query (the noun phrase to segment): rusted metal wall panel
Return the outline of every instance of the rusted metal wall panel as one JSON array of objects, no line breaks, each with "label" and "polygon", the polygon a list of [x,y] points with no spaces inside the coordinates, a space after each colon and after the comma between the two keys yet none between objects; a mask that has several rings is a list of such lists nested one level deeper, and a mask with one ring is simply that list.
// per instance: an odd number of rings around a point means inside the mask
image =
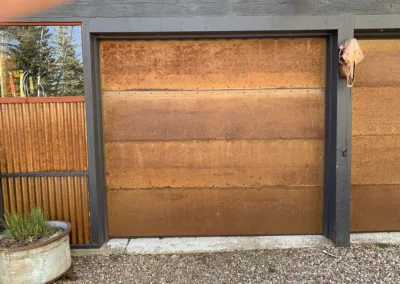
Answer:
[{"label": "rusted metal wall panel", "polygon": [[90,238],[89,203],[88,178],[85,176],[81,177],[30,177],[8,178],[1,178],[4,208],[5,212],[13,212],[26,213],[36,206],[42,208],[48,217],[52,220],[63,220],[71,222],[72,228],[71,239],[73,244],[90,244]]},{"label": "rusted metal wall panel", "polygon": [[297,88],[324,87],[325,73],[325,40],[317,37],[312,39],[258,39],[204,40],[164,41],[105,41],[100,43],[100,48],[102,71],[102,90],[139,90],[146,89],[177,90],[217,89],[274,88],[283,87]]},{"label": "rusted metal wall panel", "polygon": [[[85,172],[88,168],[86,134],[86,117],[85,102],[83,97],[65,97],[61,98],[0,98],[0,174],[10,174],[48,172]],[[71,221],[73,229],[71,241],[75,244],[90,244],[89,196],[87,176],[77,177],[70,176],[60,177],[35,177],[2,177],[2,187],[4,211],[26,213],[34,206],[38,206],[44,209],[48,216],[53,219]]]},{"label": "rusted metal wall panel", "polygon": [[399,109],[400,103],[400,87],[392,86],[387,87],[369,87],[355,88],[353,94],[353,136],[378,135],[400,135],[400,113]]},{"label": "rusted metal wall panel", "polygon": [[396,70],[400,69],[400,40],[390,39],[384,40],[380,39],[375,40],[360,40],[360,44],[365,54],[365,58],[356,71],[356,82],[353,94],[353,117],[352,172],[351,217],[351,230],[355,232],[382,231],[400,231],[399,205],[400,201],[400,117],[398,109],[400,105],[400,100],[398,94],[400,90],[400,73]]},{"label": "rusted metal wall panel", "polygon": [[378,231],[382,232],[399,231],[400,215],[400,184],[381,184],[379,185],[353,185],[351,189],[352,190],[351,217],[351,232],[373,232]]},{"label": "rusted metal wall panel", "polygon": [[212,187],[280,185],[322,185],[323,173],[323,140],[253,140],[251,141],[231,141],[147,142],[123,142],[107,143],[105,147],[107,182],[107,189],[184,187]]},{"label": "rusted metal wall panel", "polygon": [[383,135],[379,136],[357,136],[353,137],[352,184],[400,184],[400,135]]},{"label": "rusted metal wall panel", "polygon": [[365,55],[365,58],[359,66],[356,73],[356,87],[376,87],[393,86],[400,87],[400,78],[398,70],[400,63],[400,57],[398,56],[400,53],[400,41],[395,39],[375,39],[370,40],[361,40],[360,45]]},{"label": "rusted metal wall panel", "polygon": [[323,175],[325,40],[313,39],[263,39],[136,41],[105,41],[101,43],[101,62],[105,150],[106,179],[108,194],[110,236],[230,235],[320,233],[322,229],[321,191]]},{"label": "rusted metal wall panel", "polygon": [[[261,89],[257,90],[205,91],[159,92],[107,92],[103,94],[104,114],[104,138],[106,142],[119,141],[160,141],[177,140],[181,141],[192,140],[241,140],[302,139],[306,138],[323,139],[324,133],[323,107],[324,103],[324,91],[319,89]],[[292,122],[296,119],[296,123]]]},{"label": "rusted metal wall panel", "polygon": [[108,197],[109,202],[108,206],[110,233],[115,236],[165,236],[232,235],[315,234],[321,234],[322,212],[322,187],[284,188],[272,188],[231,188],[227,189],[207,188],[199,188],[191,190],[181,189],[170,189],[108,190]]},{"label": "rusted metal wall panel", "polygon": [[0,123],[2,131],[0,131],[0,139],[1,173],[36,172],[71,171],[87,171],[86,114],[84,102],[59,102],[55,103],[51,102],[31,103],[4,103],[0,98]]}]

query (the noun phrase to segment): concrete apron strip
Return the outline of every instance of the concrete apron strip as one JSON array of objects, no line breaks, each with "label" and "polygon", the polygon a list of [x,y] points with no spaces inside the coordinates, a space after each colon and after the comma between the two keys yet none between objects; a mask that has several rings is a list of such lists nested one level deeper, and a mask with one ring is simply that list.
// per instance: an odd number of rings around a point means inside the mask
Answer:
[{"label": "concrete apron strip", "polygon": [[[148,254],[173,254],[196,253],[206,253],[253,250],[285,249],[314,247],[333,247],[332,242],[323,236],[315,235],[302,235],[300,236],[276,236],[254,237],[198,237],[176,238],[165,238],[161,239],[157,238],[119,239],[112,239],[100,249],[77,249],[72,251],[73,255],[108,254],[118,253],[137,254],[145,255]],[[389,244],[400,245],[400,233],[373,233],[351,234],[351,245],[385,243]]]},{"label": "concrete apron strip", "polygon": [[331,242],[322,236],[270,236],[266,237],[207,237],[177,238],[153,239],[148,238],[144,239],[131,239],[126,249],[126,253],[131,254],[170,254],[193,253],[202,253],[221,252],[234,251],[255,250],[278,249],[297,248],[315,246],[332,246]]}]

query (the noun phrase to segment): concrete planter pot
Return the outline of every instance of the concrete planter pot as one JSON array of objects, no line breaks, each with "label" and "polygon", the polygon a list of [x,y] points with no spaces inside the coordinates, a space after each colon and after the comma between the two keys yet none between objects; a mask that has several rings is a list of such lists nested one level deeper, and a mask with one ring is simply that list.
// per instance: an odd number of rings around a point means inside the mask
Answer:
[{"label": "concrete planter pot", "polygon": [[22,283],[27,284],[51,283],[53,281],[58,279],[67,273],[71,271],[72,265],[69,236],[71,229],[71,223],[55,221],[48,221],[50,226],[65,229],[62,233],[40,244],[13,249],[0,249],[0,284],[7,284],[9,283],[18,284]]}]

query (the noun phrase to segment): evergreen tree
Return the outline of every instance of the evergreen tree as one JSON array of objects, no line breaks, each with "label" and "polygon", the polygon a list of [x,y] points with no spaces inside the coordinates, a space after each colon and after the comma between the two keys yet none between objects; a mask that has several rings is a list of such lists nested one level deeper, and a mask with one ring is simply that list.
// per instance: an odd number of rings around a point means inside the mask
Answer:
[{"label": "evergreen tree", "polygon": [[[4,36],[5,40],[4,49],[6,57],[4,60],[9,63],[6,69],[9,71],[17,70],[28,71],[32,77],[34,85],[34,93],[30,96],[79,96],[83,95],[83,64],[75,52],[80,45],[76,41],[74,32],[79,31],[74,27],[59,26],[52,35],[53,29],[43,26],[2,26],[0,30]],[[16,92],[19,93],[19,81],[15,79]]]},{"label": "evergreen tree", "polygon": [[75,43],[74,42],[74,27],[66,27],[60,26],[57,30],[56,40],[53,42],[55,45],[57,59],[56,60],[57,78],[55,86],[55,95],[60,96],[83,96],[83,71],[81,62],[76,55],[76,48],[80,45]]},{"label": "evergreen tree", "polygon": [[[50,44],[51,35],[49,28],[42,26],[12,26],[8,27],[3,27],[3,31],[9,40],[6,46],[6,53],[15,61],[16,69],[30,72],[31,76],[33,77],[35,89],[33,95],[52,95],[54,92],[54,82],[56,77],[52,70],[54,70],[54,56],[53,58],[54,49]],[[18,90],[19,84],[16,84]]]}]

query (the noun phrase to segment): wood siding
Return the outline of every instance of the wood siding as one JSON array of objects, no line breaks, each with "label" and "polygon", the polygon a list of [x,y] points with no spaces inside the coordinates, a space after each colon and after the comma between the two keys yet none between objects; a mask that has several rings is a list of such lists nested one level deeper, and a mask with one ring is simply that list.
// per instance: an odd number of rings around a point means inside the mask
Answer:
[{"label": "wood siding", "polygon": [[400,67],[400,40],[361,40],[360,44],[365,54],[365,59],[360,65],[356,74],[356,83],[353,94],[353,113],[352,176],[351,213],[351,231],[356,232],[385,231],[400,231],[400,225],[400,145],[400,121],[399,110],[400,75],[398,71]]},{"label": "wood siding", "polygon": [[[62,98],[0,98],[0,174],[4,174],[60,172],[88,172],[86,128],[86,117],[85,102],[83,97]],[[3,203],[5,212],[27,212],[34,206],[38,206],[44,209],[49,218],[69,221],[72,225],[72,243],[77,244],[90,244],[89,199],[88,181],[86,176],[80,177],[6,177],[2,178]]]},{"label": "wood siding", "polygon": [[307,39],[269,39],[134,41],[105,41],[100,44],[101,62],[106,174],[108,194],[109,230],[111,236],[249,235],[256,234],[317,234],[322,232],[322,186],[323,168],[325,39],[311,38]]},{"label": "wood siding", "polygon": [[303,1],[295,0],[234,0],[218,1],[196,0],[184,0],[180,1],[172,0],[157,0],[149,1],[127,0],[116,1],[114,0],[79,0],[68,2],[62,6],[44,12],[40,14],[31,16],[29,19],[42,21],[51,20],[56,21],[63,18],[75,19],[104,17],[108,18],[131,17],[148,17],[152,18],[163,17],[184,17],[207,16],[243,16],[288,15],[292,16],[311,15],[337,15],[345,12],[357,14],[370,14],[374,15],[387,14],[396,14],[400,13],[400,6],[395,1],[381,0],[383,1],[369,0],[355,0],[351,1],[345,0],[326,1],[316,0]]}]

